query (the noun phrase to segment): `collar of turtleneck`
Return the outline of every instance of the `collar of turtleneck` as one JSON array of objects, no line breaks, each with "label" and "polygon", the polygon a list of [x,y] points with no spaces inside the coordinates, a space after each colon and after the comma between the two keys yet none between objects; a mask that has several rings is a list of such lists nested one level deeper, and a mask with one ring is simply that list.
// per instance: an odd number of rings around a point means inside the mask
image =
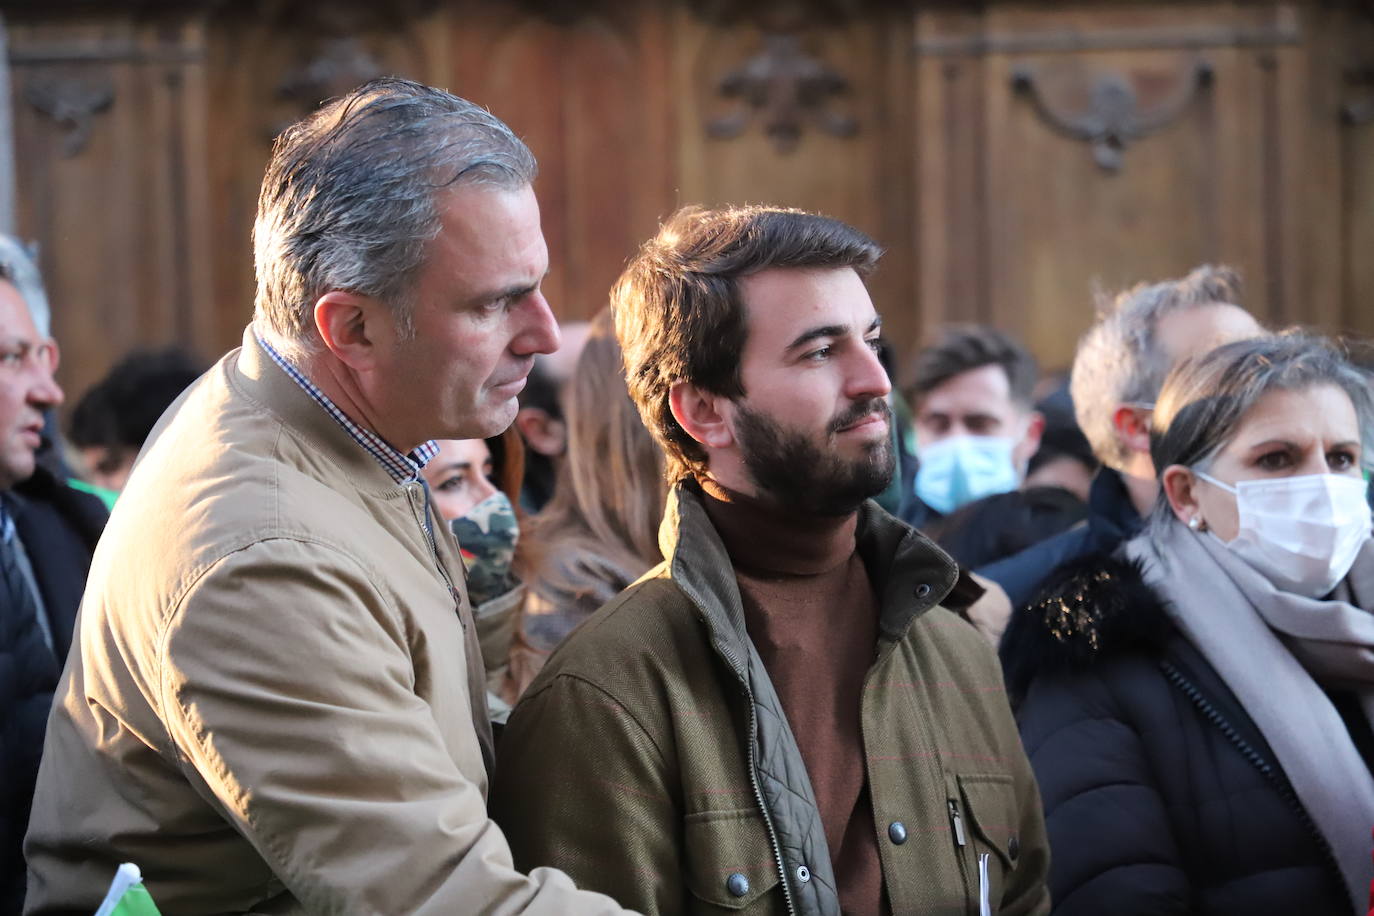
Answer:
[{"label": "collar of turtleneck", "polygon": [[857,511],[837,517],[807,515],[787,510],[761,499],[733,491],[710,479],[702,479],[700,483],[705,511],[719,535],[736,569],[777,575],[808,576],[829,572],[848,560],[856,551]]}]

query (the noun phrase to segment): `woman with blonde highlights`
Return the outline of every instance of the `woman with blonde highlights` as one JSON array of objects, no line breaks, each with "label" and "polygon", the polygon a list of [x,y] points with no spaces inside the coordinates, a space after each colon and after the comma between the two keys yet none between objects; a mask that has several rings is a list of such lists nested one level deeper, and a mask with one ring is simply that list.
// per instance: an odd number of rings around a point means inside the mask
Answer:
[{"label": "woman with blonde highlights", "polygon": [[1039,600],[1012,622],[1002,647],[1009,691],[1018,699],[1021,734],[1040,785],[1052,850],[1050,884],[1056,914],[1228,916],[1232,914],[1364,913],[1371,880],[1370,827],[1374,822],[1374,553],[1367,473],[1374,455],[1374,406],[1368,376],[1324,339],[1289,334],[1230,343],[1171,371],[1152,410],[1150,446],[1162,493],[1145,530],[1115,553],[1060,568]]},{"label": "woman with blonde highlights", "polygon": [[664,510],[666,492],[661,451],[644,426],[626,388],[623,366],[609,311],[603,310],[594,320],[584,349],[568,384],[564,409],[568,425],[568,449],[553,500],[533,521],[529,530],[531,576],[527,581],[527,595],[514,641],[506,698],[513,703],[538,673],[549,653],[585,618],[660,561],[657,532]]}]

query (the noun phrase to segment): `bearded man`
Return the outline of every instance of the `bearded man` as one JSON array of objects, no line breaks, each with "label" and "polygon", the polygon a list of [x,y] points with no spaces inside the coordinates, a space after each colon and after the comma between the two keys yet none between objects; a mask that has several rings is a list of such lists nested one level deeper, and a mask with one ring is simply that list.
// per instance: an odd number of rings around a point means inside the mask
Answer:
[{"label": "bearded man", "polygon": [[584,623],[551,660],[512,715],[501,746],[491,807],[521,866],[558,865],[582,884],[648,913],[913,913],[1047,913],[1047,848],[1039,798],[1009,710],[996,660],[982,636],[952,611],[980,593],[945,554],[871,502],[893,475],[887,376],[875,354],[881,323],[863,282],[881,254],[875,242],[843,223],[797,211],[754,207],[679,211],[640,252],[617,284],[612,301],[631,394],[665,454],[673,491],[660,535],[666,561]]}]

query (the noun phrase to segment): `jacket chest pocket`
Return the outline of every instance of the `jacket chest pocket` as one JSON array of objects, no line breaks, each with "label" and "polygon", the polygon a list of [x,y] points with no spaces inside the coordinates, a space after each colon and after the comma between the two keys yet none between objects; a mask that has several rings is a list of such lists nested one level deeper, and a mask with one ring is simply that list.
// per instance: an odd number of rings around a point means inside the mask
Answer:
[{"label": "jacket chest pocket", "polygon": [[1007,880],[1019,856],[1019,841],[1017,822],[1017,806],[1012,777],[1000,774],[976,774],[947,777],[947,805],[952,837],[964,880],[969,907],[968,912],[974,916],[994,916],[998,913]]},{"label": "jacket chest pocket", "polygon": [[710,913],[718,910],[735,911],[763,904],[755,910],[768,911],[772,908],[764,898],[777,888],[779,880],[778,867],[762,813],[755,808],[715,812],[702,812],[688,815],[685,821],[684,841],[686,882],[694,901],[691,912]]}]

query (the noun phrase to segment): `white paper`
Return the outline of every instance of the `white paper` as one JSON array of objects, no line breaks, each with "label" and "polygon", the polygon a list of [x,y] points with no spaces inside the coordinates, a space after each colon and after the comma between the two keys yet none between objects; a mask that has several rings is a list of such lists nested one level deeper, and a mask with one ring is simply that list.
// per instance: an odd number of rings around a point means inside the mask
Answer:
[{"label": "white paper", "polygon": [[979,909],[980,916],[992,916],[992,911],[990,897],[990,888],[989,865],[990,854],[981,853],[978,860],[979,870],[979,896],[980,900]]}]

